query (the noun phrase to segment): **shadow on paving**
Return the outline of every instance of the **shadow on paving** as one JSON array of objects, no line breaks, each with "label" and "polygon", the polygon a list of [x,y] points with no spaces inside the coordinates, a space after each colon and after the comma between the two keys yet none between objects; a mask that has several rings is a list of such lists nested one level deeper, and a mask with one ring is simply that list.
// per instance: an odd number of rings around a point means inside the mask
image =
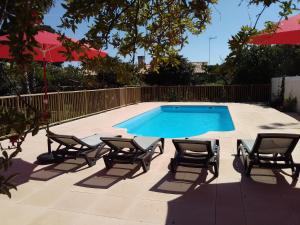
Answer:
[{"label": "shadow on paving", "polygon": [[[81,158],[75,158],[77,159],[65,157],[65,160],[61,160],[61,162],[55,163],[33,172],[30,177],[30,179],[35,180],[43,181],[47,181],[63,174],[71,172],[77,172],[81,170],[88,169],[89,167],[87,164],[85,159]],[[92,151],[87,155],[92,158],[95,157],[96,151]]]},{"label": "shadow on paving", "polygon": [[81,170],[89,168],[87,167],[81,168],[86,165],[87,165],[85,160],[83,159],[68,159],[62,162],[53,164],[45,167],[36,171],[32,172],[31,176],[30,174],[30,179],[35,180],[43,181],[47,181],[56,177],[62,175],[66,173],[79,171],[79,169]]},{"label": "shadow on paving", "polygon": [[274,129],[278,130],[283,129],[298,129],[296,130],[300,129],[300,123],[269,123],[271,124],[263,125],[259,126],[259,128],[264,129],[268,129],[272,130]]},{"label": "shadow on paving", "polygon": [[[229,225],[253,225],[265,225],[300,224],[299,204],[300,200],[300,189],[294,187],[294,183],[290,184],[280,171],[275,171],[267,169],[254,169],[250,177],[244,177],[240,160],[237,157],[233,162],[234,169],[241,174],[241,180],[238,182],[222,182],[222,179],[208,179],[208,172],[204,169],[180,168],[176,174],[168,173],[156,184],[149,191],[173,194],[178,193],[182,196],[168,202],[168,211],[165,224],[170,225],[176,224],[178,225],[185,224],[194,225],[203,224],[208,225],[212,224]],[[219,176],[226,176],[221,170]]]},{"label": "shadow on paving", "polygon": [[[82,180],[75,184],[76,185],[78,186],[92,188],[107,189],[109,188],[120,181],[126,179],[133,179],[145,173],[142,171],[141,167],[142,166],[135,163],[131,164],[127,164],[115,163],[111,169],[107,169],[105,168]],[[160,156],[160,152],[155,152],[152,158],[152,161],[159,156]]]},{"label": "shadow on paving", "polygon": [[12,164],[8,171],[4,173],[1,173],[1,175],[7,176],[11,175],[16,174],[16,176],[13,180],[12,183],[17,186],[21,185],[29,181],[30,177],[37,165],[35,164],[30,163],[19,158],[15,158],[11,160]]},{"label": "shadow on paving", "polygon": [[300,114],[296,112],[297,113],[293,112],[282,112],[285,114],[297,120],[298,121],[300,121]]},{"label": "shadow on paving", "polygon": [[136,164],[115,164],[112,168],[107,170],[106,168],[105,168],[77,183],[75,185],[84,187],[95,188],[106,189],[112,186],[120,181],[125,179],[128,178],[134,178],[144,173],[143,172],[142,170],[139,174],[135,174],[140,170],[140,166]]}]

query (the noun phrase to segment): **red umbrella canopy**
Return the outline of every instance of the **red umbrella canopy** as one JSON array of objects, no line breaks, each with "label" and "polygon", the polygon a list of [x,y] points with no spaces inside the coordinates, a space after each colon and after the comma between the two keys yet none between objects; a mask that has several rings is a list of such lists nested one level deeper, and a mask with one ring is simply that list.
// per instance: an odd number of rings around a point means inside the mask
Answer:
[{"label": "red umbrella canopy", "polygon": [[300,44],[300,14],[295,16],[290,17],[287,19],[280,22],[275,32],[267,33],[263,33],[259,35],[253,36],[248,43],[262,45],[283,44],[290,44],[294,45],[296,44]]},{"label": "red umbrella canopy", "polygon": [[[87,45],[82,45],[79,51],[71,51],[71,58],[67,58],[66,54],[63,54],[63,52],[67,52],[66,48],[63,45],[58,34],[45,31],[39,31],[34,37],[39,45],[39,47],[34,48],[34,60],[37,61],[55,62],[76,61],[80,61],[82,56],[86,56],[87,58],[104,57],[108,54],[103,51],[91,48]],[[4,44],[0,44],[0,58],[10,59],[14,57],[12,57],[9,52],[9,46]],[[5,36],[0,36],[0,41],[8,41],[8,35],[3,35]],[[74,43],[78,43],[78,40],[69,38],[65,37]]]},{"label": "red umbrella canopy", "polygon": [[[71,58],[68,57],[67,53],[67,49],[63,45],[58,34],[52,33],[45,31],[39,31],[34,37],[39,46],[34,48],[34,52],[24,52],[26,53],[33,54],[33,59],[36,61],[43,61],[44,73],[44,101],[45,118],[49,117],[48,116],[48,98],[47,94],[48,90],[48,86],[46,76],[46,62],[55,62],[76,61],[80,61],[83,56],[90,58],[100,57],[104,57],[108,54],[106,52],[98,50],[91,48],[87,45],[81,45],[79,51],[71,51]],[[13,59],[9,51],[9,46],[5,45],[5,41],[9,41],[8,35],[0,36],[0,41],[4,41],[0,45],[0,58],[7,59]],[[69,38],[65,37],[72,42],[77,43],[79,42],[74,39]]]}]

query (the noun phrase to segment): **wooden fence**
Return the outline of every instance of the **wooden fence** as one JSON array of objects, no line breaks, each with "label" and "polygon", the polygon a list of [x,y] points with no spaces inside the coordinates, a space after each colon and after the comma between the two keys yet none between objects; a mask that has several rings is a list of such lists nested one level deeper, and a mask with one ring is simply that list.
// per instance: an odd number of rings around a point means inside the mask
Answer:
[{"label": "wooden fence", "polygon": [[[73,91],[67,92],[56,92],[48,94],[49,102],[49,110],[51,113],[50,124],[55,123],[84,116],[119,107],[141,102],[141,88],[133,87],[127,87],[125,88],[102,89],[96,90]],[[43,110],[43,94],[33,94],[29,95],[21,95],[22,101],[16,96],[0,97],[0,107],[6,108],[10,107],[19,109],[25,111],[27,103],[33,106],[37,109],[41,111]]]},{"label": "wooden fence", "polygon": [[268,85],[238,85],[216,86],[160,86],[142,87],[141,94],[142,92],[142,101],[204,101],[227,102],[269,102],[271,90],[271,86],[267,84]]},{"label": "wooden fence", "polygon": [[[111,109],[141,102],[154,101],[206,101],[239,102],[268,102],[270,99],[270,85],[249,85],[245,86],[239,85],[233,85],[229,86],[187,86],[165,87],[131,87],[107,89],[90,90],[62,92],[49,93],[49,110],[51,113],[50,124],[52,124],[89,115]],[[43,112],[43,94],[33,94],[31,95],[21,95],[22,100],[15,96],[10,96],[0,97],[0,108],[16,108],[22,111],[26,111],[27,103],[39,110]],[[0,126],[0,138],[4,133],[4,128]]]}]

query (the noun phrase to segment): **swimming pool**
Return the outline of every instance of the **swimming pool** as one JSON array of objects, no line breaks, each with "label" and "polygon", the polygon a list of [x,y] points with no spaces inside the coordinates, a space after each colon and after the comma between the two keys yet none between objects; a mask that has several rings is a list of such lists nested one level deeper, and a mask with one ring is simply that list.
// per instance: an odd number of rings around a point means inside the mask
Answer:
[{"label": "swimming pool", "polygon": [[116,125],[113,127],[122,128],[126,128],[128,133],[135,135],[169,138],[189,137],[203,134],[209,131],[230,131],[234,130],[234,125],[229,111],[227,106],[187,106],[165,105],[167,106],[162,106],[138,115],[130,119]]}]

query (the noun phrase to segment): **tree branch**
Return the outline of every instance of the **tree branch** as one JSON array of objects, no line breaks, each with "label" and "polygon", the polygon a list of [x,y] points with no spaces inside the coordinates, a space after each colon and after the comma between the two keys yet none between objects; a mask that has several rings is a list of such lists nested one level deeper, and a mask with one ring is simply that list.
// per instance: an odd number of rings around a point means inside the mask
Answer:
[{"label": "tree branch", "polygon": [[8,0],[6,0],[5,3],[1,17],[0,22],[0,30],[1,32],[2,28],[4,22],[4,18],[6,13],[7,8]]}]

